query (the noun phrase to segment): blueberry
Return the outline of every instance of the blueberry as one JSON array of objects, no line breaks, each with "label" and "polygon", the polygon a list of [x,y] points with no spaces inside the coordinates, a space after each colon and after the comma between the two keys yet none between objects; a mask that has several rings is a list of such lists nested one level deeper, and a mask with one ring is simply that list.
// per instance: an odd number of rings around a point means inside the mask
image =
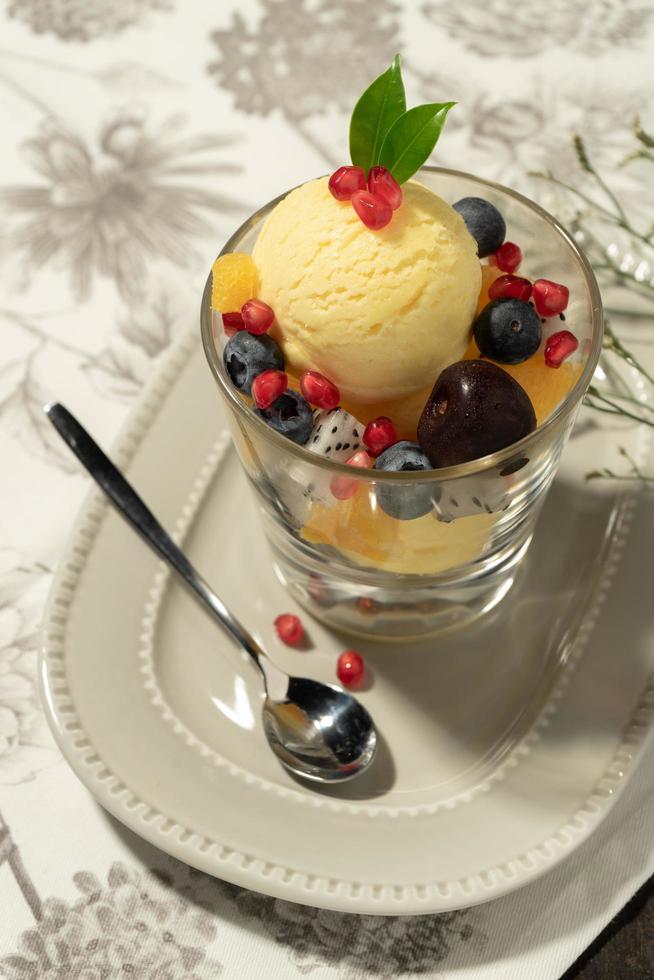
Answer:
[{"label": "blueberry", "polygon": [[297,392],[289,389],[285,392],[267,409],[263,410],[255,409],[255,413],[276,431],[299,445],[304,445],[309,439],[313,426],[313,413],[307,401]]},{"label": "blueberry", "polygon": [[[431,511],[440,496],[440,490],[435,486],[400,484],[396,486],[385,484],[377,487],[377,498],[381,507],[389,516],[401,520],[412,520],[423,516]],[[392,472],[429,471],[433,469],[429,460],[417,444],[407,441],[400,441],[387,449],[376,458],[375,469]]]},{"label": "blueberry", "polygon": [[451,466],[477,459],[500,450],[520,440],[536,428],[536,418],[533,406],[526,392],[506,371],[489,361],[477,359],[455,362],[441,373],[426,404],[418,424],[418,442],[435,467]]},{"label": "blueberry", "polygon": [[250,396],[252,383],[258,375],[269,369],[284,370],[284,358],[281,350],[275,341],[267,335],[254,335],[243,330],[236,333],[227,343],[223,352],[223,363],[232,382],[237,389]]},{"label": "blueberry", "polygon": [[477,241],[479,258],[487,257],[496,251],[504,241],[506,233],[506,225],[503,217],[496,207],[487,200],[477,197],[466,197],[455,203],[453,207],[462,217],[472,237]]},{"label": "blueberry", "polygon": [[482,355],[502,364],[516,364],[524,361],[536,352],[541,342],[542,328],[539,316],[529,304],[517,298],[503,297],[487,303],[473,324],[473,331],[476,343]]}]

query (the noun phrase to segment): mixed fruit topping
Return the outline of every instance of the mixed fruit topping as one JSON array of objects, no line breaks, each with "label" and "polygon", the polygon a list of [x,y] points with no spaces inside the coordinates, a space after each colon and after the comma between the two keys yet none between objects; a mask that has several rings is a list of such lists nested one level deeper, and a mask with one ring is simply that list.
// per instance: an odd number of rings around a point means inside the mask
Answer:
[{"label": "mixed fruit topping", "polygon": [[[437,214],[469,242],[468,267],[481,285],[475,311],[476,286],[466,302],[462,332],[443,368],[430,375],[431,392],[417,384],[407,397],[423,399],[414,414],[401,412],[401,398],[353,399],[350,381],[343,390],[349,338],[344,333],[333,363],[321,348],[321,327],[302,320],[296,336],[289,333],[289,312],[270,288],[262,290],[264,269],[248,253],[229,253],[218,258],[212,268],[212,308],[221,315],[225,338],[223,365],[235,389],[252,403],[252,412],[273,430],[310,453],[352,468],[352,477],[341,472],[329,480],[330,503],[352,501],[362,484],[356,470],[396,473],[430,471],[469,462],[507,448],[532,433],[574,383],[575,372],[554,384],[554,373],[580,346],[570,329],[550,330],[553,318],[564,320],[570,297],[566,286],[546,278],[530,278],[521,271],[523,256],[520,244],[507,240],[506,220],[492,201],[472,195],[447,205],[430,192],[425,206],[415,183],[402,187],[426,160],[438,139],[452,103],[434,103],[407,110],[399,59],[366,90],[354,109],[350,130],[351,165],[340,166],[326,181],[327,197],[311,191],[338,227],[339,214],[350,228],[353,210],[366,228],[358,231],[373,276],[393,215],[412,222],[408,200],[428,230]],[[433,512],[441,519],[450,521],[460,502],[440,503],[429,483],[384,481],[377,485],[376,496],[380,509],[394,521],[411,521]],[[353,343],[369,343],[371,365],[377,357],[384,321],[362,326]],[[335,324],[339,322],[339,298],[349,288],[335,284],[311,301],[310,308],[324,318],[320,296],[329,296]],[[401,335],[384,337],[385,353],[394,342],[396,365],[406,363],[405,348],[413,339]],[[416,256],[399,264],[406,282],[416,281],[423,239],[418,240]],[[276,623],[280,638],[291,644],[299,626],[287,615]],[[294,300],[302,291],[302,268],[298,269],[290,288]],[[355,293],[356,309],[366,310],[366,293]],[[347,671],[357,673],[356,655],[349,655]],[[399,284],[394,279],[386,302],[390,304]],[[412,298],[402,309],[413,309],[419,301]],[[428,291],[418,280],[417,297]],[[299,358],[297,338],[306,341]],[[373,400],[378,414],[366,410]],[[434,329],[443,327],[435,314]],[[397,247],[389,237],[388,249]]]}]

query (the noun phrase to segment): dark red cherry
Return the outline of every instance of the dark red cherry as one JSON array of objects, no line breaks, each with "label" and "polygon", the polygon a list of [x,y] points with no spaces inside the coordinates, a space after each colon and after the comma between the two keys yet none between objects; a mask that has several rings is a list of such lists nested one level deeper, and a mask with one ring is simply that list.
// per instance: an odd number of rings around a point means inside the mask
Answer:
[{"label": "dark red cherry", "polygon": [[456,362],[444,370],[438,378],[421,416],[418,427],[418,442],[434,467],[451,466],[477,459],[500,450],[520,440],[536,428],[536,415],[527,393],[506,371],[491,362],[479,359]]}]

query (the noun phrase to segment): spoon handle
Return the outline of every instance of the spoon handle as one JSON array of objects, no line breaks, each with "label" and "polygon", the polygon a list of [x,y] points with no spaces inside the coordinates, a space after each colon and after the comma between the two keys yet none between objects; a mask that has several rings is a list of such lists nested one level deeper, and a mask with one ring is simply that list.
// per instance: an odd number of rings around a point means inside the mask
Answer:
[{"label": "spoon handle", "polygon": [[131,485],[79,422],[63,405],[58,403],[45,406],[44,410],[57,432],[108,497],[117,510],[164,562],[171,566],[200,599],[222,626],[252,658],[266,681],[266,676],[259,658],[265,655],[257,643],[228,610],[161,525]]}]

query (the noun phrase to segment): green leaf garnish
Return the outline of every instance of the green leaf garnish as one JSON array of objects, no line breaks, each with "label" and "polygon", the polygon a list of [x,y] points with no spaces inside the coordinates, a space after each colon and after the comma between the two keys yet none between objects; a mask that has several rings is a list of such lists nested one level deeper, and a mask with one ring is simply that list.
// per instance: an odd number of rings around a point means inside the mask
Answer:
[{"label": "green leaf garnish", "polygon": [[449,111],[456,103],[455,102],[427,104],[415,107],[398,118],[386,135],[380,152],[378,162],[389,170],[400,185],[409,179],[425,162],[433,150],[439,138]]},{"label": "green leaf garnish", "polygon": [[404,87],[401,73],[400,56],[396,55],[392,65],[369,86],[359,99],[353,111],[350,126],[350,152],[353,165],[362,167],[366,175],[371,167],[378,163],[382,145],[393,124],[406,112],[406,103]]},{"label": "green leaf garnish", "polygon": [[405,94],[401,71],[400,56],[396,55],[392,65],[369,86],[358,101],[352,114],[350,126],[350,152],[353,165],[362,167],[367,176],[371,167],[381,164],[388,169],[399,183],[405,182],[420,168],[435,147],[450,109],[455,103],[436,103],[419,106],[407,111]]}]

